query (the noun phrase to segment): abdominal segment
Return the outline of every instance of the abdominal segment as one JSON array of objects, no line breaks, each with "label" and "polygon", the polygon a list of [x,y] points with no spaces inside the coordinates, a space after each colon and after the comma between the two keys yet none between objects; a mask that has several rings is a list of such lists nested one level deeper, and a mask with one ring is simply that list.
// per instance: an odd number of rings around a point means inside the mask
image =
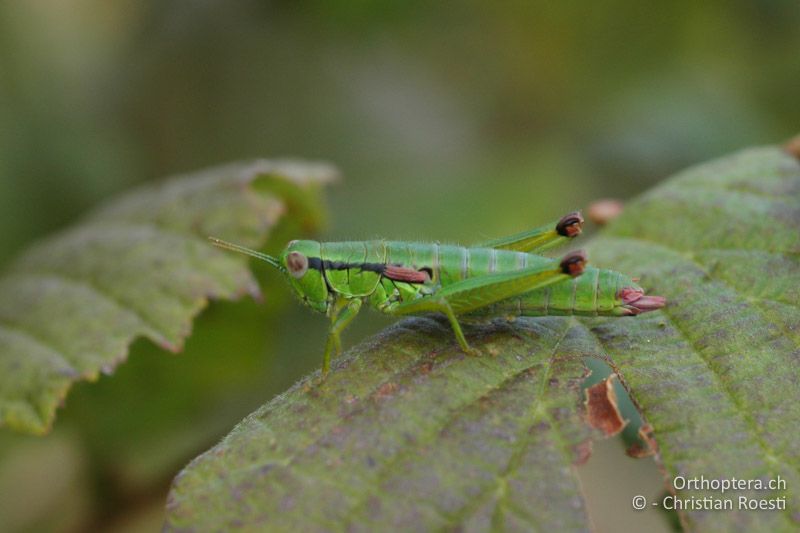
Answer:
[{"label": "abdominal segment", "polygon": [[610,270],[587,267],[580,277],[568,279],[545,288],[534,290],[503,301],[483,309],[478,310],[471,314],[477,316],[566,316],[573,315],[590,316],[617,315],[621,314],[620,301],[618,297],[619,273]]}]

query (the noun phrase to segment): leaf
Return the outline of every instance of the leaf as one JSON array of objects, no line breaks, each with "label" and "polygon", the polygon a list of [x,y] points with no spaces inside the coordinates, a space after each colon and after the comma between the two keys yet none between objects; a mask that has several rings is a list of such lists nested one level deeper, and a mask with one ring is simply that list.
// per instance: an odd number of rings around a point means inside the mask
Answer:
[{"label": "leaf", "polygon": [[[499,350],[497,358],[466,358],[453,343],[448,324],[418,318],[403,322],[349,353],[322,387],[308,391],[303,382],[247,418],[217,447],[181,473],[169,505],[171,527],[222,530],[242,524],[280,530],[321,529],[350,525],[370,529],[440,527],[459,522],[482,528],[499,523],[571,529],[586,527],[585,511],[576,479],[563,473],[585,453],[581,445],[590,432],[576,411],[580,401],[578,386],[584,371],[580,358],[570,356],[568,347],[575,328],[561,319],[527,321],[512,329],[502,324],[478,329],[482,346]],[[529,483],[526,479],[531,471],[553,483]]]},{"label": "leaf", "polygon": [[654,293],[667,295],[669,303],[662,313],[640,316],[632,326],[622,321],[607,321],[592,328],[653,430],[670,484],[674,476],[751,479],[784,478],[786,491],[739,491],[722,495],[718,491],[678,490],[678,497],[731,497],[736,507],[739,497],[771,498],[786,497],[786,511],[756,512],[736,509],[723,512],[692,510],[681,513],[685,525],[698,530],[796,530],[800,521],[800,444],[795,436],[800,420],[800,163],[775,147],[750,150],[688,170],[649,192],[629,207],[590,248],[591,258],[632,274],[641,273],[643,283]]},{"label": "leaf", "polygon": [[11,264],[0,281],[0,424],[31,433],[44,433],[51,427],[57,407],[75,380],[96,380],[100,372],[109,373],[126,358],[130,343],[140,335],[173,352],[179,352],[190,331],[193,317],[207,304],[208,298],[234,298],[246,293],[258,295],[258,287],[242,258],[217,250],[207,242],[208,235],[217,235],[253,246],[259,245],[287,209],[294,209],[297,217],[310,222],[316,215],[308,211],[318,204],[318,186],[335,176],[330,166],[257,161],[230,165],[176,178],[158,185],[144,187],[102,207],[74,227],[33,246]]},{"label": "leaf", "polygon": [[[399,323],[343,355],[326,382],[317,388],[307,379],[245,419],[222,442],[196,459],[176,478],[168,502],[167,529],[225,530],[235,527],[314,530],[435,529],[443,528],[580,531],[590,528],[572,465],[586,458],[590,430],[583,421],[577,384],[584,374],[583,357],[599,357],[612,364],[644,415],[668,478],[770,479],[779,475],[787,482],[785,491],[710,492],[715,498],[787,498],[787,511],[684,511],[680,519],[692,530],[788,530],[797,528],[800,446],[794,434],[800,425],[799,342],[800,163],[777,148],[753,149],[683,172],[634,202],[589,247],[593,262],[639,276],[649,292],[669,298],[665,310],[631,318],[584,319],[562,318],[521,319],[466,328],[472,344],[494,357],[470,358],[460,352],[446,323],[431,319],[416,319]],[[702,498],[706,491],[677,490],[680,498]]]}]

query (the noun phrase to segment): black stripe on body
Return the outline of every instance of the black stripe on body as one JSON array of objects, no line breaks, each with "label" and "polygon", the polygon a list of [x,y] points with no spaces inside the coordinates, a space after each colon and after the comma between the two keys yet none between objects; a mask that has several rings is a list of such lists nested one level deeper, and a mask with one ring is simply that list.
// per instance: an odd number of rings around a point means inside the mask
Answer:
[{"label": "black stripe on body", "polygon": [[307,259],[309,268],[320,271],[329,270],[343,270],[358,269],[362,271],[373,272],[379,274],[383,274],[386,268],[386,264],[382,263],[352,263],[337,261],[325,260],[315,257],[311,257]]},{"label": "black stripe on body", "polygon": [[[427,279],[408,279],[404,275],[402,279],[394,276],[399,275],[395,272],[387,273],[387,270],[391,270],[387,264],[383,263],[353,263],[337,261],[323,260],[312,256],[308,261],[309,268],[316,270],[322,273],[327,285],[332,290],[328,281],[327,276],[324,276],[325,271],[336,270],[347,270],[349,283],[349,275],[351,269],[357,269],[361,272],[372,272],[393,281],[400,281],[411,284],[425,283],[432,279],[433,273],[432,269],[425,267],[417,271],[427,273]],[[403,268],[401,264],[395,264],[390,266]]]},{"label": "black stripe on body", "polygon": [[[501,252],[495,249],[478,250],[474,251],[466,247],[453,247],[445,252],[438,243],[433,243],[431,247],[432,253],[430,257],[426,254],[424,263],[430,262],[430,266],[419,267],[418,265],[412,266],[409,262],[415,263],[420,259],[413,248],[407,245],[398,249],[394,258],[390,247],[386,249],[386,262],[368,262],[332,260],[324,260],[319,257],[308,257],[308,268],[322,272],[348,270],[376,273],[386,279],[414,284],[421,282],[411,279],[400,279],[394,275],[391,268],[396,267],[418,272],[426,272],[433,282],[441,278],[443,254],[447,255],[448,260],[453,262],[454,271],[450,273],[455,281],[468,279],[482,273],[492,274],[502,271],[527,268],[530,263],[530,255],[523,252],[503,251],[502,268],[501,264]],[[478,274],[474,269],[476,260],[478,263]]]}]

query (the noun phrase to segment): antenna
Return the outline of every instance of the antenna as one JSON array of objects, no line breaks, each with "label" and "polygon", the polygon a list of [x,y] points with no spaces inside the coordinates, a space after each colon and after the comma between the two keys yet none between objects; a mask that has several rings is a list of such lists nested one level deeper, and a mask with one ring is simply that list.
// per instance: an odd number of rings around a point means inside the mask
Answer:
[{"label": "antenna", "polygon": [[209,237],[209,240],[216,246],[220,248],[244,254],[264,261],[283,272],[284,269],[278,259],[274,257],[236,244],[230,243],[214,237]]}]

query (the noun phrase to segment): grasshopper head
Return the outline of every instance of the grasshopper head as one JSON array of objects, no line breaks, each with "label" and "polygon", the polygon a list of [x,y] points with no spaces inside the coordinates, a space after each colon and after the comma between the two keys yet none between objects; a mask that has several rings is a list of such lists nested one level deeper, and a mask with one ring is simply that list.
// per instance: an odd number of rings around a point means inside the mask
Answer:
[{"label": "grasshopper head", "polygon": [[328,308],[328,289],[321,266],[320,251],[320,243],[313,241],[292,240],[278,258],[274,257],[242,246],[211,238],[212,243],[219,247],[248,255],[264,261],[282,272],[301,300],[312,309],[322,312],[326,312]]},{"label": "grasshopper head", "polygon": [[322,269],[320,243],[316,241],[302,240],[294,240],[289,243],[278,259],[281,270],[285,273],[290,284],[302,301],[316,311],[326,312],[328,307],[328,288]]}]

